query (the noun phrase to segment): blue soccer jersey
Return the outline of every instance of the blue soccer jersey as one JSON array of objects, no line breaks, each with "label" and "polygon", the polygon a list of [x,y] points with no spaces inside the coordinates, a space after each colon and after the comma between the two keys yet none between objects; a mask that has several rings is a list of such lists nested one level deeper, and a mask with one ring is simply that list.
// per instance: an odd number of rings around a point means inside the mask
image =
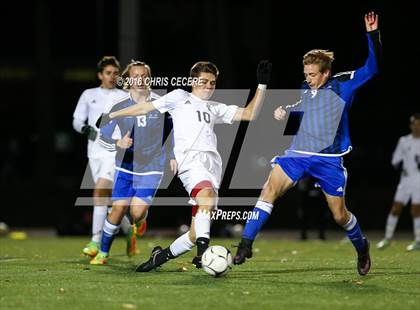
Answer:
[{"label": "blue soccer jersey", "polygon": [[[166,150],[164,146],[172,127],[172,121],[167,113],[163,115],[157,111],[152,111],[145,115],[120,118],[114,120],[101,128],[100,137],[100,142],[102,146],[111,151],[117,150],[116,159],[116,167],[117,173],[115,174],[114,187],[112,193],[112,200],[127,200],[133,197],[137,197],[150,205],[162,179],[167,153],[170,153],[171,159],[174,159],[173,146],[173,140],[168,141]],[[130,132],[130,136],[133,140],[133,144],[130,148],[124,149],[119,148],[116,144],[117,140],[112,136],[118,130],[121,137]],[[111,112],[119,110],[130,106],[136,104],[130,97],[118,103],[111,110]],[[154,100],[159,97],[152,94],[150,100]]]},{"label": "blue soccer jersey", "polygon": [[369,54],[364,66],[356,70],[337,74],[330,79],[320,88],[312,91],[306,81],[302,87],[300,102],[293,109],[304,113],[297,133],[294,138],[291,146],[288,151],[295,153],[307,154],[311,155],[315,154],[323,156],[340,156],[348,153],[351,149],[348,114],[354,98],[357,89],[373,77],[378,71],[378,57],[380,50],[380,36],[379,31],[374,31],[367,34]]},{"label": "blue soccer jersey", "polygon": [[[165,142],[172,128],[172,122],[169,115],[163,115],[157,111],[152,111],[145,115],[117,118],[101,128],[100,135],[100,141],[101,145],[110,151],[117,151],[116,156],[116,169],[124,172],[138,175],[142,175],[146,173],[158,172],[163,173],[167,152],[164,147]],[[117,139],[114,139],[113,135],[116,130],[118,128],[121,138],[130,131],[130,136],[133,140],[133,145],[127,149],[121,149],[116,145]],[[111,109],[111,112],[119,110],[130,106],[136,104],[130,97],[118,103]],[[167,143],[171,158],[174,158],[173,151],[173,142],[172,140]],[[152,94],[151,99],[152,101],[158,97]]]}]

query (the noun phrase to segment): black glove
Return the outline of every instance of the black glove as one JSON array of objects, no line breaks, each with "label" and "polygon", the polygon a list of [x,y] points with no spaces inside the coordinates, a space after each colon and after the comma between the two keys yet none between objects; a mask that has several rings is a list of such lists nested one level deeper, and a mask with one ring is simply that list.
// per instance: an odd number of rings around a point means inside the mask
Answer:
[{"label": "black glove", "polygon": [[97,131],[93,127],[89,125],[86,125],[82,127],[81,132],[84,135],[90,140],[95,141],[95,140],[97,136]]},{"label": "black glove", "polygon": [[267,60],[263,60],[258,64],[257,71],[257,80],[259,84],[263,84],[266,85],[269,83],[272,67],[272,63]]},{"label": "black glove", "polygon": [[96,122],[96,126],[97,128],[101,128],[108,124],[111,120],[109,116],[109,113],[103,113],[98,119]]}]

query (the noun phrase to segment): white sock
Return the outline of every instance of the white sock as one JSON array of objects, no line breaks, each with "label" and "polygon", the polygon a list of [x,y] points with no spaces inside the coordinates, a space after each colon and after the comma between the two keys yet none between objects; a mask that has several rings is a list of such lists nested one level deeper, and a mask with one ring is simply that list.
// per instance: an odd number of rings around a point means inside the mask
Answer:
[{"label": "white sock", "polygon": [[350,217],[348,222],[343,226],[342,226],[346,231],[350,231],[351,230],[355,227],[357,223],[357,219],[353,214],[349,212],[350,213]]},{"label": "white sock", "polygon": [[107,217],[107,206],[94,206],[93,212],[92,227],[92,241],[95,242],[99,243],[101,239],[102,231],[106,217]]},{"label": "white sock", "polygon": [[197,213],[195,217],[195,225],[196,239],[201,238],[205,238],[210,239],[210,227],[211,221],[210,212],[200,209]]},{"label": "white sock", "polygon": [[396,216],[390,213],[388,216],[386,225],[385,234],[385,239],[389,239],[388,240],[392,239],[394,234],[395,230],[399,217],[400,216]]},{"label": "white sock", "polygon": [[415,217],[414,219],[413,217],[413,222],[414,232],[415,240],[416,242],[420,242],[420,217]]},{"label": "white sock", "polygon": [[110,235],[115,235],[119,232],[120,226],[121,225],[116,225],[112,224],[106,219],[104,223],[104,227],[103,228],[104,232],[105,232]]},{"label": "white sock", "polygon": [[189,231],[188,231],[176,239],[169,247],[172,254],[172,255],[176,257],[181,255],[191,250],[195,245],[190,239],[189,236]]},{"label": "white sock", "polygon": [[127,216],[125,216],[122,218],[121,225],[120,225],[122,230],[125,235],[127,235],[130,231],[132,225],[130,221]]}]

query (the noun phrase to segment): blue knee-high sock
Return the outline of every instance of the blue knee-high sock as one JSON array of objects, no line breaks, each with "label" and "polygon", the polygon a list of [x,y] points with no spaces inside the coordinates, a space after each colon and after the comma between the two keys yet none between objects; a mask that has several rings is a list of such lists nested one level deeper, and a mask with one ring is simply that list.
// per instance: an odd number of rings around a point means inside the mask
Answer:
[{"label": "blue knee-high sock", "polygon": [[350,219],[347,224],[346,223],[343,227],[346,231],[347,236],[352,243],[355,248],[358,252],[363,251],[366,245],[366,241],[364,236],[357,221],[357,218],[352,214],[351,213]]},{"label": "blue knee-high sock", "polygon": [[254,240],[256,236],[270,216],[271,212],[273,208],[273,204],[259,200],[256,204],[253,210],[253,216],[247,221],[242,237],[244,239]]},{"label": "blue knee-high sock", "polygon": [[118,233],[120,225],[116,225],[112,224],[106,218],[104,225],[101,241],[101,252],[108,253],[109,253],[112,243],[116,234]]}]

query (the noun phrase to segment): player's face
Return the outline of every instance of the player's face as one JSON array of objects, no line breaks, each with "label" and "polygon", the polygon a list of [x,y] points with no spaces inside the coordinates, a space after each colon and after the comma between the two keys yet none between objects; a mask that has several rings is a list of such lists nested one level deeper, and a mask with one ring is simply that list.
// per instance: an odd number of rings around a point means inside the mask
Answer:
[{"label": "player's face", "polygon": [[325,72],[320,72],[318,64],[307,64],[309,65],[304,65],[304,74],[306,82],[307,82],[311,89],[317,89],[324,85],[328,79],[330,75],[330,70],[325,70]]},{"label": "player's face", "polygon": [[109,89],[115,88],[118,76],[119,76],[119,69],[116,67],[111,65],[107,65],[103,70],[103,71],[98,73],[98,77],[101,81],[101,87]]},{"label": "player's face", "polygon": [[199,83],[192,86],[192,93],[196,96],[203,100],[207,100],[210,99],[216,87],[216,77],[214,74],[205,72],[201,72],[198,78],[199,78]]},{"label": "player's face", "polygon": [[418,137],[420,137],[420,120],[415,119],[415,120],[411,122],[410,126],[411,132],[412,132],[413,136]]},{"label": "player's face", "polygon": [[129,80],[130,86],[130,90],[138,92],[148,92],[149,88],[147,84],[148,82],[149,77],[150,79],[149,73],[145,66],[132,66],[130,69],[129,73],[130,81]]}]

